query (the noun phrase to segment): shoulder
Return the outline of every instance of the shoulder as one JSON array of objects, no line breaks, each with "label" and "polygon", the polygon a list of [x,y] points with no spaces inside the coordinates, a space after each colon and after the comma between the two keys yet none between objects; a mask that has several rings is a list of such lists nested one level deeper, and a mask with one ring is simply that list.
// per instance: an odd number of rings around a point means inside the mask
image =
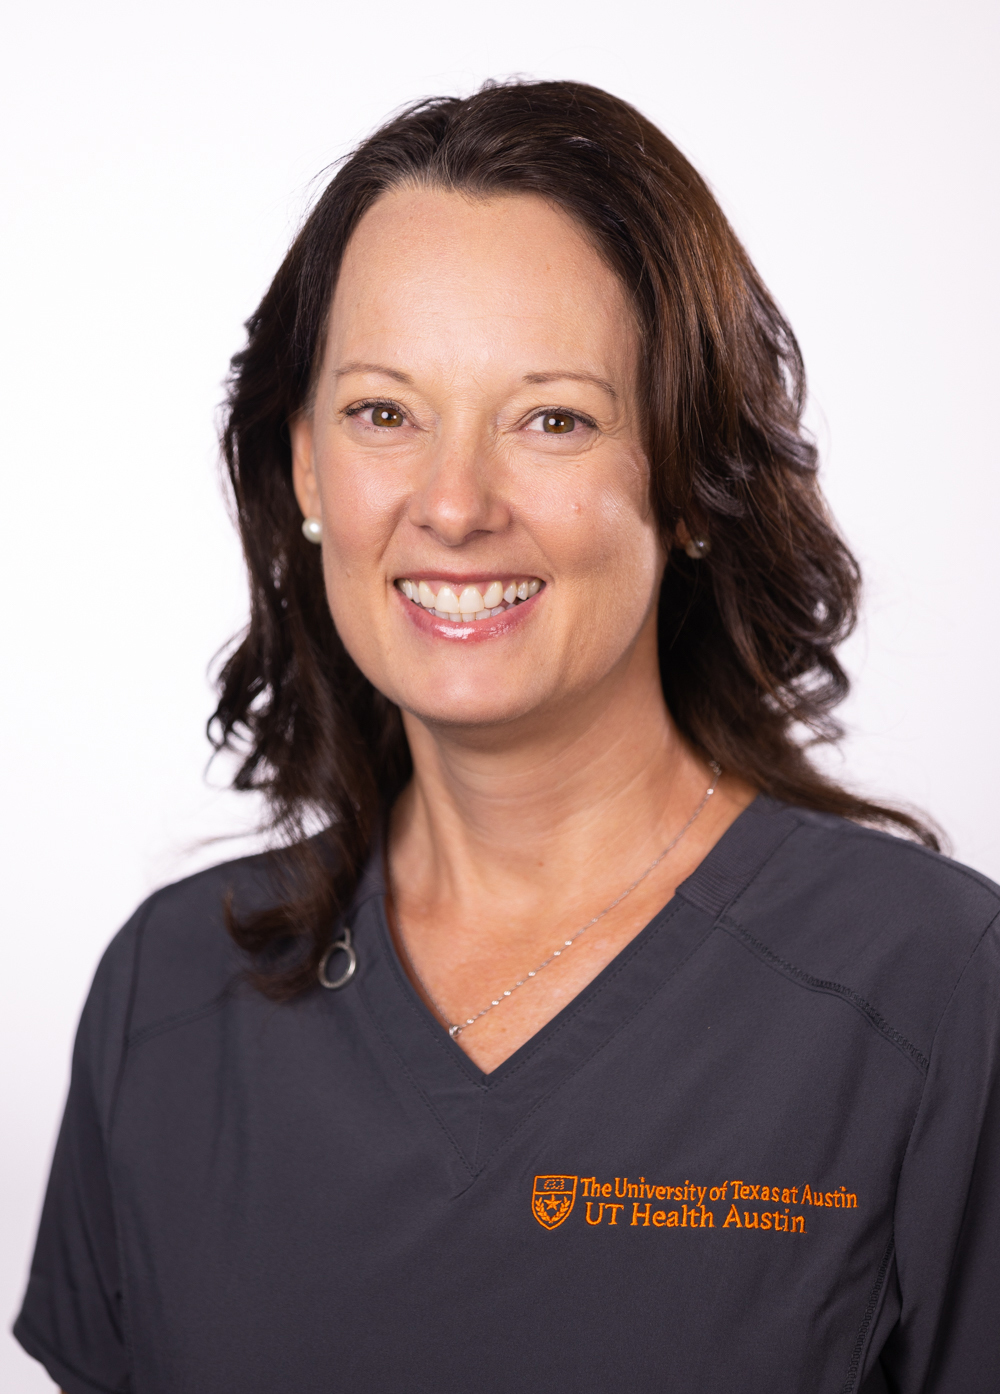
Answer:
[{"label": "shoulder", "polygon": [[988,972],[996,954],[979,952],[1000,929],[1000,889],[985,876],[946,857],[898,837],[822,814],[761,800],[754,817],[774,821],[769,853],[724,910],[723,923],[768,964],[809,990],[838,992],[852,1005],[863,1004],[901,1032],[926,1060],[940,1019],[965,972]]},{"label": "shoulder", "polygon": [[983,874],[900,836],[862,826],[834,816],[773,804],[772,811],[783,816],[790,832],[774,865],[791,903],[803,897],[814,907],[825,903],[840,916],[856,912],[863,923],[875,916],[889,935],[895,930],[905,935],[918,926],[960,936],[974,934],[1000,911],[1000,888]]},{"label": "shoulder", "polygon": [[1000,908],[1000,888],[984,874],[904,837],[854,823],[843,818],[793,806],[760,795],[750,808],[761,820],[776,820],[792,835],[789,850],[801,865],[807,863],[815,874],[842,878],[846,869],[851,868],[851,881],[869,889],[888,883],[898,893],[905,894],[908,888],[936,891],[950,898],[956,896]]},{"label": "shoulder", "polygon": [[128,1039],[207,1006],[232,989],[247,968],[247,959],[230,937],[226,924],[227,907],[244,914],[267,906],[280,896],[276,858],[262,854],[220,864],[158,889],[137,910],[109,944],[98,967],[84,1014],[104,1020],[103,1036],[107,1037],[114,1023]]}]

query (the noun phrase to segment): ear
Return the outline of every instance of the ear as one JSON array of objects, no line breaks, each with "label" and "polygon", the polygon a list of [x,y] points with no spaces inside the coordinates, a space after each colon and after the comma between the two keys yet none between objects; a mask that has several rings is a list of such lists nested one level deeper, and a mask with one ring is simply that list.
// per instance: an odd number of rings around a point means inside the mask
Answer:
[{"label": "ear", "polygon": [[676,544],[686,549],[692,539],[691,534],[684,519],[680,519],[676,526],[674,536]]},{"label": "ear", "polygon": [[290,423],[290,434],[292,450],[292,474],[293,490],[304,517],[322,518],[320,496],[315,472],[313,423],[311,415],[300,413]]}]

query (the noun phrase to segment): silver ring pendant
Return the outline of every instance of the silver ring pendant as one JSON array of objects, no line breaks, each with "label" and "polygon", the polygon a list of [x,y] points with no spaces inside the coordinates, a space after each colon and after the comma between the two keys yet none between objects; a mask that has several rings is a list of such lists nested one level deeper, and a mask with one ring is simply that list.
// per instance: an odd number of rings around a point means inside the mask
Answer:
[{"label": "silver ring pendant", "polygon": [[[357,967],[357,956],[351,940],[350,928],[345,927],[340,937],[331,944],[324,954],[317,968],[318,981],[323,988],[330,990],[338,990],[346,986],[354,975]],[[347,964],[344,970],[338,977],[331,979],[327,977],[326,970],[332,954],[342,951],[347,957]]]}]

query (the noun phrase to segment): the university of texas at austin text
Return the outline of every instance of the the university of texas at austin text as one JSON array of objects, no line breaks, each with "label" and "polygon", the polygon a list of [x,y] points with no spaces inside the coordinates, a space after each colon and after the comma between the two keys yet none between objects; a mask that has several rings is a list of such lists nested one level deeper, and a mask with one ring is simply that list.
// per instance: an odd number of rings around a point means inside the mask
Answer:
[{"label": "the university of texas at austin text", "polygon": [[813,1206],[828,1209],[857,1209],[857,1195],[842,1185],[830,1191],[807,1183],[791,1186],[749,1182],[736,1177],[706,1187],[686,1179],[683,1185],[662,1185],[622,1175],[606,1181],[596,1176],[562,1175],[535,1176],[532,1198],[532,1214],[545,1229],[554,1229],[566,1220],[580,1199],[587,1225],[674,1229],[752,1230],[807,1235],[806,1214]]}]

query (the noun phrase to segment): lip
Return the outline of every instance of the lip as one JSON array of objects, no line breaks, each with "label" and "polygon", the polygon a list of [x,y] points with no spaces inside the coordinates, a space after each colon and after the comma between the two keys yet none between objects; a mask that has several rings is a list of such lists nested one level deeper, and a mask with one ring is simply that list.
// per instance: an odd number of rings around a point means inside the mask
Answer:
[{"label": "lip", "polygon": [[442,569],[409,571],[395,578],[393,583],[398,590],[398,583],[406,579],[419,584],[420,581],[442,581],[454,588],[463,588],[470,585],[483,589],[494,581],[499,581],[504,587],[511,581],[536,579],[531,572],[496,572],[452,573]]},{"label": "lip", "polygon": [[[497,639],[511,633],[526,622],[547,590],[545,586],[534,596],[507,609],[503,614],[485,620],[466,622],[452,622],[430,614],[421,606],[411,601],[394,585],[394,591],[409,620],[418,631],[428,636],[455,642],[474,643]],[[453,584],[476,584],[476,578],[453,577],[441,572],[433,572],[433,578]],[[408,575],[411,580],[432,579],[432,573]]]}]

